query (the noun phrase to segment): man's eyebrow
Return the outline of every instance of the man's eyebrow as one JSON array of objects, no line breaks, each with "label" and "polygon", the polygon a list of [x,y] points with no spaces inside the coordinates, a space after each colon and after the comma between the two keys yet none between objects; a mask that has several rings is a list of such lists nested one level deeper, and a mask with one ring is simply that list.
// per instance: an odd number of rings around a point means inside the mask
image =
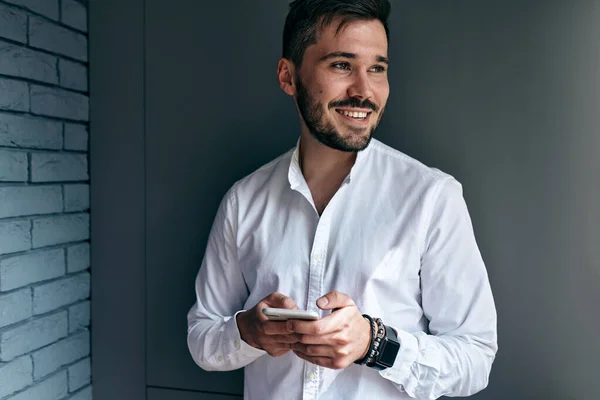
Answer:
[{"label": "man's eyebrow", "polygon": [[[333,58],[342,58],[355,59],[358,57],[357,54],[340,51],[335,51],[337,52],[332,52],[325,55],[325,56],[321,57],[319,61],[324,61]],[[381,62],[387,64],[389,64],[389,59],[386,57],[379,55],[376,58],[377,62]]]},{"label": "man's eyebrow", "polygon": [[378,62],[381,62],[389,65],[389,59],[386,57],[380,55],[379,54],[376,58]]},{"label": "man's eyebrow", "polygon": [[320,58],[320,61],[324,61],[333,58],[342,58],[357,59],[357,54],[339,51],[335,52],[331,52]]}]

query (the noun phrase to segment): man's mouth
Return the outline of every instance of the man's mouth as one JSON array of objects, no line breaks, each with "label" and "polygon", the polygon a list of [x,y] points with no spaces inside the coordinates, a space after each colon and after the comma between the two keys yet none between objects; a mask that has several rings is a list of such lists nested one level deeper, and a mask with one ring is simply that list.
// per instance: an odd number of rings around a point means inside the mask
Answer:
[{"label": "man's mouth", "polygon": [[371,113],[372,112],[358,111],[350,111],[346,110],[336,109],[335,111],[344,116],[352,119],[358,121],[363,121],[367,119]]}]

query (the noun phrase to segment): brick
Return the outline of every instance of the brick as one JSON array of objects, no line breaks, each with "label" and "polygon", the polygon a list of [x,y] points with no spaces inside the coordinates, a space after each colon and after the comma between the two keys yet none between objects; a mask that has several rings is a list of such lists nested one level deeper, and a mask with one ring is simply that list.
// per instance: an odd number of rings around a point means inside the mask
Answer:
[{"label": "brick", "polygon": [[62,0],[62,22],[67,25],[71,26],[82,31],[87,32],[87,11],[85,6],[78,1],[70,0]]},{"label": "brick", "polygon": [[29,17],[29,44],[33,47],[42,48],[46,50],[73,58],[82,61],[87,61],[87,38],[83,35],[37,17]]},{"label": "brick", "polygon": [[68,273],[72,273],[82,271],[88,269],[90,266],[90,243],[83,243],[77,245],[71,246],[67,248],[67,269]]},{"label": "brick", "polygon": [[57,57],[27,48],[13,45],[5,42],[0,41],[0,74],[15,76],[54,84],[58,83],[57,62]]},{"label": "brick", "polygon": [[29,89],[27,83],[8,79],[0,78],[0,109],[19,111],[29,111]]},{"label": "brick", "polygon": [[4,398],[32,384],[33,382],[32,374],[33,366],[30,356],[25,356],[16,359],[6,364],[0,364],[0,398]]},{"label": "brick", "polygon": [[87,385],[91,382],[91,361],[89,357],[80,361],[73,365],[68,368],[68,377],[69,391],[73,392]]},{"label": "brick", "polygon": [[89,356],[90,352],[90,336],[88,330],[75,335],[61,340],[42,349],[37,351],[32,354],[34,369],[34,379],[38,379],[54,372],[65,365],[72,363],[84,357]]},{"label": "brick", "polygon": [[6,2],[22,6],[27,8],[32,11],[43,15],[55,20],[58,20],[59,15],[58,0],[6,0]]},{"label": "brick", "polygon": [[90,235],[89,228],[89,214],[76,214],[72,215],[65,215],[36,219],[33,221],[32,240],[34,248],[39,247],[71,242],[88,240]]},{"label": "brick", "polygon": [[0,187],[0,218],[61,212],[63,207],[62,200],[62,192],[60,186],[10,186],[6,187]]},{"label": "brick", "polygon": [[58,149],[62,149],[62,127],[60,122],[49,121],[39,118],[7,114],[0,112],[0,146],[25,148]]},{"label": "brick", "polygon": [[27,19],[26,14],[21,11],[10,8],[4,5],[0,4],[0,36],[5,38],[24,43],[27,43]]},{"label": "brick", "polygon": [[92,400],[92,386],[87,386],[87,387],[78,392],[72,396],[67,399],[69,400]]},{"label": "brick", "polygon": [[24,152],[5,150],[0,149],[0,181],[7,182],[27,181],[28,177],[28,163],[27,154]]},{"label": "brick", "polygon": [[64,185],[64,193],[65,211],[69,212],[76,211],[84,211],[89,209],[89,185],[85,184],[80,184],[76,185]]},{"label": "brick", "polygon": [[65,258],[63,249],[54,249],[50,250],[33,252],[7,258],[0,261],[0,290],[7,291],[27,285],[59,277],[65,274]]},{"label": "brick", "polygon": [[83,328],[89,327],[90,323],[90,306],[91,304],[89,300],[72,306],[68,309],[69,315],[69,333],[72,333]]},{"label": "brick", "polygon": [[89,117],[89,99],[87,96],[62,89],[31,85],[30,92],[30,104],[31,112],[37,114],[47,116],[69,119],[73,120],[88,121]]},{"label": "brick", "polygon": [[84,125],[65,123],[64,130],[64,148],[68,150],[88,151],[88,138],[89,136],[87,127]]},{"label": "brick", "polygon": [[74,181],[88,180],[88,170],[87,155],[81,154],[47,153],[33,153],[31,156],[31,178],[32,182]]},{"label": "brick", "polygon": [[36,319],[12,329],[0,332],[0,361],[9,361],[19,356],[53,343],[67,335],[67,312],[65,311],[59,313]]},{"label": "brick", "polygon": [[35,385],[22,392],[21,392],[6,400],[58,400],[67,395],[68,390],[67,371],[64,370]]},{"label": "brick", "polygon": [[38,286],[33,288],[33,309],[34,315],[45,313],[58,308],[90,297],[90,273],[83,273],[78,275],[65,278]]},{"label": "brick", "polygon": [[87,67],[81,64],[62,59],[59,59],[59,81],[61,86],[72,89],[83,91],[88,91],[88,71]]},{"label": "brick", "polygon": [[31,249],[31,221],[27,220],[28,221],[16,221],[0,222],[0,255]]},{"label": "brick", "polygon": [[32,304],[31,289],[28,288],[5,294],[0,294],[0,328],[22,321],[32,316]]}]

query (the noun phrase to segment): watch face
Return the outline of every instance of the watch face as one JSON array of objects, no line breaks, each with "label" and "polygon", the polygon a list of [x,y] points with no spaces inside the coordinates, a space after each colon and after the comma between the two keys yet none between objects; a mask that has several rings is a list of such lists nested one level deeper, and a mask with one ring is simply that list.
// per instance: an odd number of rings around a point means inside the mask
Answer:
[{"label": "watch face", "polygon": [[389,367],[393,366],[396,357],[400,347],[399,343],[386,339],[382,343],[383,346],[380,352],[380,356],[378,362],[385,365]]}]

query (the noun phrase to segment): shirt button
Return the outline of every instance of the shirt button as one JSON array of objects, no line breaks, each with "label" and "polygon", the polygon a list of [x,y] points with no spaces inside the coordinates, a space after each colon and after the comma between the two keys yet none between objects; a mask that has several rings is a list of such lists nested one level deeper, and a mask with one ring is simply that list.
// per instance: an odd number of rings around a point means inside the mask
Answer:
[{"label": "shirt button", "polygon": [[314,376],[314,373],[313,372],[309,372],[307,375],[307,379],[309,380],[313,380]]},{"label": "shirt button", "polygon": [[223,357],[222,356],[218,356],[218,358],[217,358],[219,362],[223,361]]},{"label": "shirt button", "polygon": [[236,340],[238,339],[234,340],[234,345],[236,349],[239,349],[240,348],[240,344],[238,340]]},{"label": "shirt button", "polygon": [[322,257],[321,253],[317,253],[315,256],[315,261],[320,262],[322,261]]}]

